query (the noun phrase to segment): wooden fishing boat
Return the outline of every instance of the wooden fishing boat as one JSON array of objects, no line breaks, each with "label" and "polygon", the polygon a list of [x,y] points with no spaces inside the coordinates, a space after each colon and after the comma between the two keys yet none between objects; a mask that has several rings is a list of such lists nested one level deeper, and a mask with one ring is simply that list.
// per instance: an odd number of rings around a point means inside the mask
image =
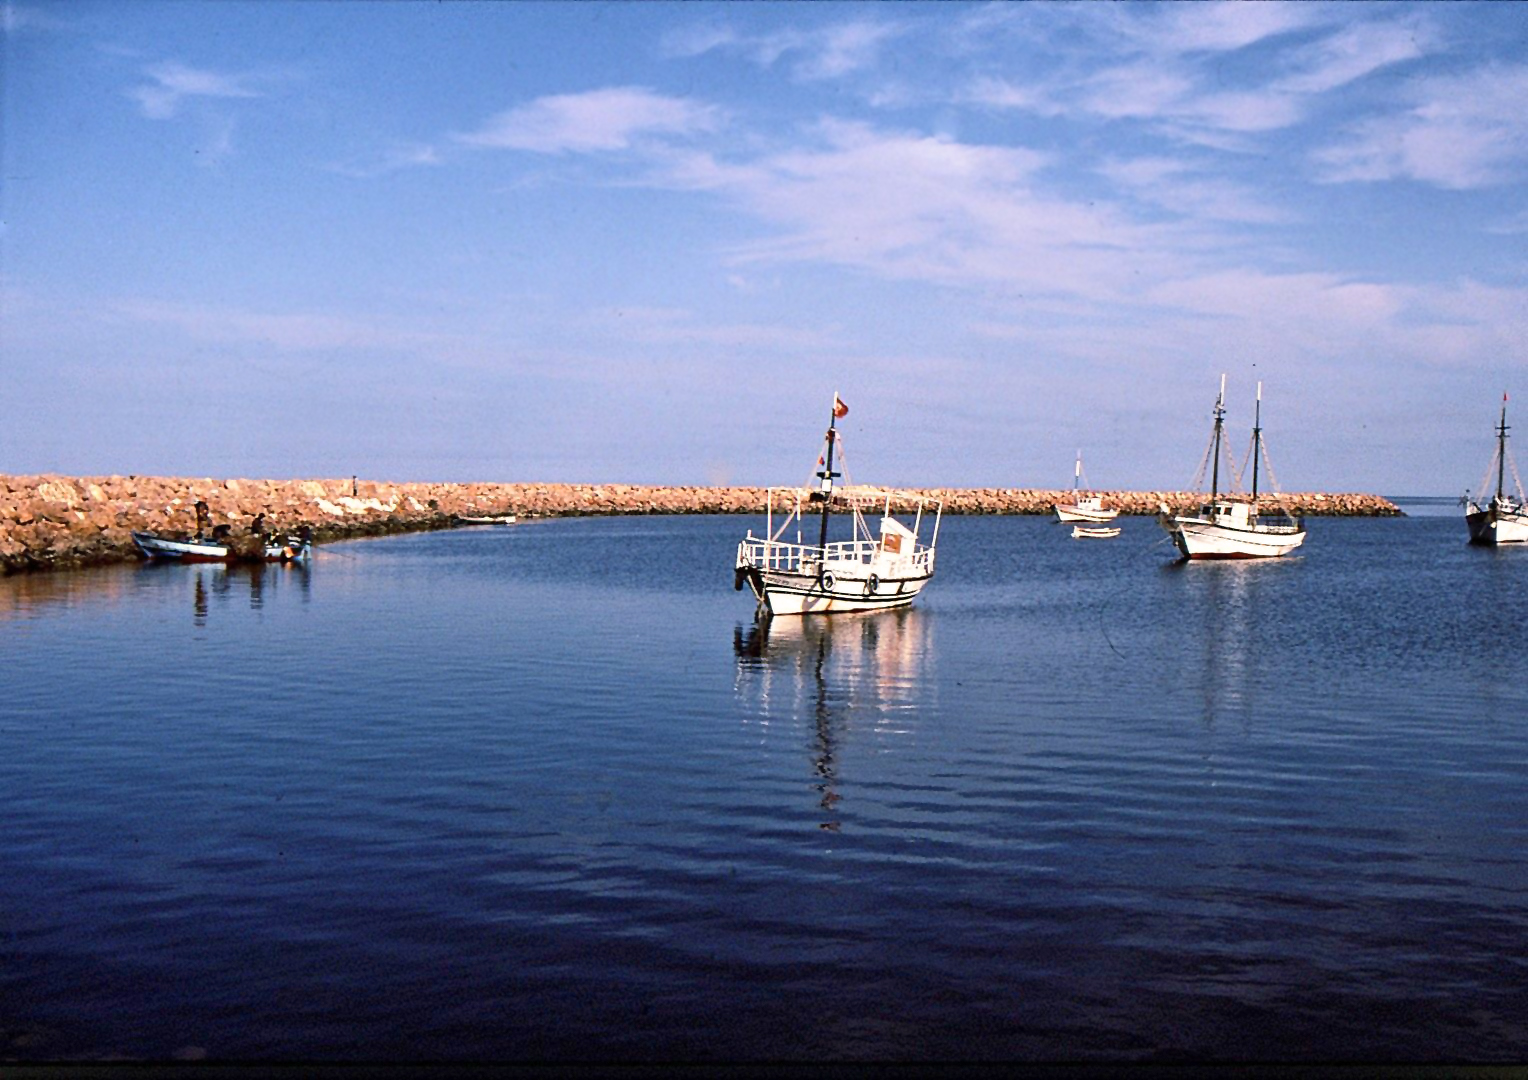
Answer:
[{"label": "wooden fishing boat", "polygon": [[[1523,486],[1515,464],[1509,457],[1507,443],[1509,427],[1506,423],[1507,396],[1504,392],[1499,424],[1497,428],[1497,449],[1488,471],[1496,472],[1496,488],[1494,496],[1489,501],[1465,498],[1466,521],[1471,543],[1482,545],[1496,545],[1528,543],[1528,502],[1524,496]],[[1510,463],[1517,490],[1516,499],[1507,494],[1505,474]]]},{"label": "wooden fishing boat", "polygon": [[1307,535],[1302,521],[1283,513],[1260,515],[1258,507],[1258,467],[1264,451],[1260,421],[1261,387],[1259,382],[1251,453],[1252,469],[1252,489],[1250,498],[1222,495],[1219,489],[1219,467],[1223,444],[1225,376],[1222,375],[1220,392],[1215,405],[1211,447],[1206,453],[1211,464],[1211,486],[1209,499],[1194,512],[1174,515],[1164,503],[1160,504],[1159,523],[1172,537],[1184,559],[1217,559],[1281,557],[1298,548]]},{"label": "wooden fishing boat", "polygon": [[267,538],[263,543],[261,556],[252,557],[239,553],[227,540],[198,534],[190,537],[173,537],[138,531],[131,532],[133,543],[143,555],[152,560],[190,562],[224,562],[251,561],[278,562],[305,562],[311,558],[313,546],[310,533],[305,530],[301,534]]},{"label": "wooden fishing boat", "polygon": [[516,523],[517,517],[513,514],[505,514],[501,515],[457,515],[456,520],[457,524],[474,526],[483,525],[511,525]]},{"label": "wooden fishing boat", "polygon": [[1074,525],[1071,535],[1077,539],[1104,539],[1117,537],[1122,530],[1118,527],[1090,527]]},{"label": "wooden fishing boat", "polygon": [[[834,470],[835,451],[842,458],[841,436],[835,422],[849,411],[836,393],[815,487],[771,489],[768,494],[765,536],[755,537],[751,529],[736,549],[734,587],[740,591],[746,583],[755,596],[760,616],[872,611],[908,606],[932,577],[943,500],[887,489],[833,484],[844,473]],[[849,523],[850,537],[829,541],[830,523],[835,519]],[[807,542],[801,533],[815,507],[816,543]],[[895,518],[892,503],[915,516],[911,528]],[[919,536],[926,518],[932,516],[932,531],[926,545]],[[792,524],[796,526],[794,539],[784,538]]]}]

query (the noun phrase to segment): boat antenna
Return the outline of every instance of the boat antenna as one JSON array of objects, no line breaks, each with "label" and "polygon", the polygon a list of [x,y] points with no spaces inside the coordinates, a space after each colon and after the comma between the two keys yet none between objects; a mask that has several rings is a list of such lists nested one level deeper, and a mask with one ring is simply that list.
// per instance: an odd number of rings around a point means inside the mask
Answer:
[{"label": "boat antenna", "polygon": [[1075,495],[1079,488],[1082,468],[1081,451],[1079,448],[1077,455],[1076,464],[1074,474],[1074,486],[1073,491]]},{"label": "boat antenna", "polygon": [[826,448],[822,460],[823,468],[816,474],[820,481],[820,493],[822,501],[819,548],[825,551],[827,541],[828,523],[833,485],[833,478],[842,474],[834,471],[833,462],[835,446],[837,439],[836,422],[838,418],[847,414],[848,409],[835,390],[830,416],[830,422],[826,434]]},{"label": "boat antenna", "polygon": [[1258,470],[1261,445],[1260,410],[1261,400],[1261,380],[1257,384],[1254,424],[1253,431],[1251,494],[1253,510],[1255,514],[1258,492]]},{"label": "boat antenna", "polygon": [[1220,389],[1214,411],[1212,466],[1211,503],[1218,497],[1218,482],[1219,460],[1223,429],[1225,381],[1227,376],[1223,373],[1221,379]]}]

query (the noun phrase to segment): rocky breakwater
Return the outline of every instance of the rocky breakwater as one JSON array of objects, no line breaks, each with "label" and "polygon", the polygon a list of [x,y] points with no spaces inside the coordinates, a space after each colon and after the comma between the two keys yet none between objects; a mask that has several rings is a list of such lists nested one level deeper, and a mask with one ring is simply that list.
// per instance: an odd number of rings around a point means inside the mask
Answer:
[{"label": "rocky breakwater", "polygon": [[[981,488],[977,489],[926,489],[919,493],[943,498],[946,513],[1029,515],[1051,513],[1054,504],[1072,502],[1075,493],[1069,490]],[[1290,493],[1260,497],[1259,503],[1265,512],[1280,508],[1296,516],[1403,516],[1402,511],[1386,498],[1368,494]],[[1126,515],[1156,515],[1164,504],[1175,513],[1199,507],[1206,497],[1201,493],[1174,491],[1096,491],[1087,493],[1102,496],[1104,507],[1113,508]]]},{"label": "rocky breakwater", "polygon": [[[267,531],[280,532],[311,526],[319,543],[352,537],[452,527],[460,517],[513,514],[523,518],[587,515],[662,514],[749,514],[763,512],[768,491],[753,487],[664,487],[618,484],[384,483],[352,479],[268,480],[123,476],[85,477],[0,475],[0,567],[6,572],[99,564],[137,558],[131,531],[186,535],[196,530],[195,502],[205,501],[213,524],[229,524],[237,535],[263,513]],[[947,514],[1044,514],[1071,494],[1059,489],[926,489],[919,493],[943,498]],[[1283,496],[1281,502],[1291,512],[1309,515],[1397,515],[1401,511],[1384,499],[1369,495],[1300,494]],[[1197,504],[1199,496],[1181,492],[1103,492],[1105,502],[1127,514],[1153,514],[1163,501],[1176,510]]]}]

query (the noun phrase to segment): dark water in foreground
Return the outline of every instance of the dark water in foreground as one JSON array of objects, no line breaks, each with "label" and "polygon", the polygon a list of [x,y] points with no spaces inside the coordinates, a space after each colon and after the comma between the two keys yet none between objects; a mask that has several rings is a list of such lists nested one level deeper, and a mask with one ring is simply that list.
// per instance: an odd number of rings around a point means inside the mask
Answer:
[{"label": "dark water in foreground", "polygon": [[1016,1058],[1035,1060],[1518,1061],[1528,1048],[1528,552],[1471,549],[1456,515],[1314,522],[1304,557],[1271,563],[1175,565],[1154,523],[1129,518],[1118,541],[1078,541],[1039,518],[947,519],[936,580],[911,612],[753,625],[751,600],[729,588],[741,518],[571,519],[359,542],[323,549],[311,570],[146,566],[0,581],[0,1058],[104,1057],[345,1060]]}]

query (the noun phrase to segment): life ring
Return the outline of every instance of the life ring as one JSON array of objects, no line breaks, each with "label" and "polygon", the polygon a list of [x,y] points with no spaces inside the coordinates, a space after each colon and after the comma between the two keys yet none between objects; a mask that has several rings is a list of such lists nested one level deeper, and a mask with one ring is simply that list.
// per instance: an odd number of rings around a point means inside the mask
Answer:
[{"label": "life ring", "polygon": [[834,576],[831,572],[824,572],[821,576],[820,581],[820,585],[825,592],[832,592],[836,583]]},{"label": "life ring", "polygon": [[877,592],[879,585],[879,580],[877,575],[872,573],[867,580],[865,590],[867,596],[873,595]]}]

